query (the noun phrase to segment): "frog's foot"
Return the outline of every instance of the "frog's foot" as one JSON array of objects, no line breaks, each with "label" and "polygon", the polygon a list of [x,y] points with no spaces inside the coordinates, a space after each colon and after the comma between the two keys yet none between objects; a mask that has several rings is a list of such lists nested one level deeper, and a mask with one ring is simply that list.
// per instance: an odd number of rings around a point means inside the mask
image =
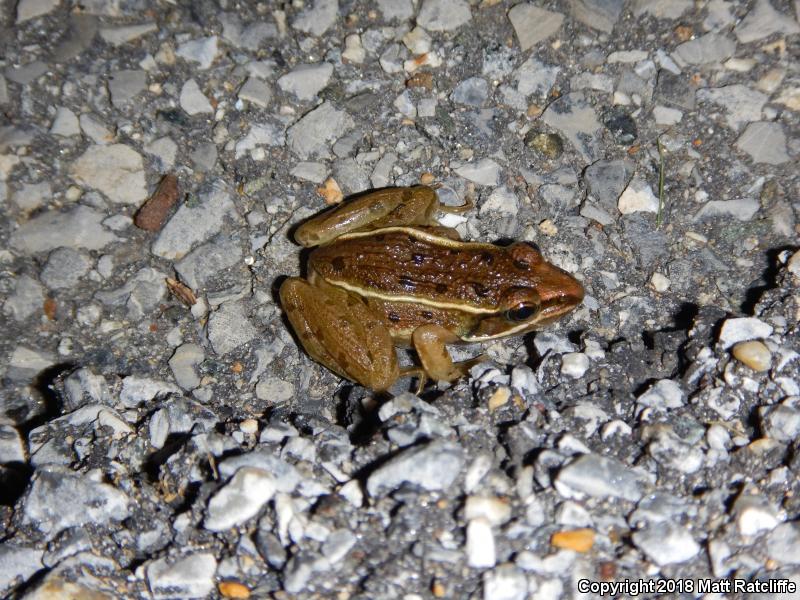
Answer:
[{"label": "frog's foot", "polygon": [[422,393],[428,380],[428,375],[423,367],[413,366],[403,367],[400,370],[400,377],[417,377],[417,387],[415,393],[418,397]]},{"label": "frog's foot", "polygon": [[471,198],[465,198],[463,204],[454,206],[449,205],[445,205],[440,203],[436,209],[443,213],[454,214],[461,214],[470,210],[474,207],[475,203]]},{"label": "frog's foot", "polygon": [[396,353],[389,333],[378,317],[359,299],[345,291],[336,289],[331,286],[313,285],[301,278],[289,278],[282,284],[279,292],[282,306],[298,338],[309,355],[339,375],[376,391],[387,390],[399,376]]},{"label": "frog's foot", "polygon": [[462,362],[454,363],[446,347],[446,343],[454,343],[460,339],[450,331],[439,325],[427,324],[417,328],[412,335],[412,340],[414,347],[418,354],[425,373],[434,380],[451,382],[467,375],[472,366],[487,359],[484,355]]}]

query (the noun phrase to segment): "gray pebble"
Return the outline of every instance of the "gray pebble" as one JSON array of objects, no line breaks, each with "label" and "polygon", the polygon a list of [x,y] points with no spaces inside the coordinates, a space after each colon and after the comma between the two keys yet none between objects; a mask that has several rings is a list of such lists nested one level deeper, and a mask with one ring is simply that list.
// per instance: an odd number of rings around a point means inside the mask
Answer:
[{"label": "gray pebble", "polygon": [[316,64],[305,64],[299,65],[289,72],[278,79],[277,84],[284,92],[291,93],[301,100],[312,100],[328,83],[333,73],[333,66],[329,63],[320,63]]},{"label": "gray pebble", "polygon": [[17,229],[10,237],[10,245],[17,250],[31,254],[47,251],[60,247],[85,248],[91,250],[99,250],[119,238],[104,228],[101,224],[106,215],[94,209],[84,206],[78,206],[66,212],[49,211],[31,219]]},{"label": "gray pebble", "polygon": [[272,97],[272,90],[268,83],[253,77],[249,77],[245,83],[240,89],[238,95],[240,99],[251,103],[262,108],[266,108],[269,104]]},{"label": "gray pebble", "polygon": [[182,109],[191,116],[199,114],[212,114],[214,110],[209,100],[200,89],[198,84],[194,79],[190,79],[184,83],[181,89],[179,100]]},{"label": "gray pebble", "polygon": [[556,489],[564,496],[571,497],[576,492],[593,497],[609,497],[620,498],[631,501],[638,501],[643,495],[646,482],[642,475],[631,468],[614,459],[596,454],[587,454],[579,457],[560,470],[554,482]]},{"label": "gray pebble", "polygon": [[41,281],[50,289],[55,290],[72,288],[78,284],[81,278],[87,274],[93,265],[89,256],[72,248],[64,247],[51,252],[41,274]]},{"label": "gray pebble", "polygon": [[430,491],[446,489],[455,481],[464,465],[464,454],[462,448],[457,444],[443,440],[435,440],[422,445],[406,449],[373,471],[367,481],[367,491],[373,497],[389,493],[404,484],[408,484]]},{"label": "gray pebble", "polygon": [[749,124],[736,142],[736,147],[749,155],[754,162],[775,165],[783,164],[791,159],[787,153],[786,137],[780,123],[759,121]]},{"label": "gray pebble", "polygon": [[336,109],[330,102],[325,102],[306,114],[287,130],[287,142],[291,150],[302,159],[306,159],[314,157],[329,157],[328,143],[340,137],[355,125],[353,119],[344,111]]},{"label": "gray pebble", "polygon": [[200,70],[205,70],[211,67],[217,55],[218,49],[218,40],[217,36],[209,36],[211,37],[201,38],[183,43],[176,49],[176,54],[188,61],[199,63],[197,66]]},{"label": "gray pebble", "polygon": [[219,232],[226,221],[241,222],[240,217],[230,197],[230,190],[221,182],[215,182],[200,193],[196,202],[182,204],[162,229],[152,246],[151,252],[157,256],[171,260],[179,260],[188,253],[195,244],[209,239]]},{"label": "gray pebble", "polygon": [[155,308],[165,296],[167,290],[164,274],[150,267],[145,267],[140,270],[123,285],[117,289],[97,292],[94,296],[102,303],[111,306],[122,306],[126,308],[128,317],[135,320],[141,319]]},{"label": "gray pebble", "polygon": [[483,77],[473,77],[462,81],[456,86],[451,95],[451,100],[456,103],[472,106],[482,106],[487,100],[489,92],[488,82]]},{"label": "gray pebble", "polygon": [[94,481],[85,475],[78,474],[67,468],[53,465],[36,469],[32,484],[24,498],[22,522],[35,527],[50,540],[66,528],[86,525],[105,526],[121,521],[128,517],[130,512],[129,499],[124,493],[110,485]]},{"label": "gray pebble", "polygon": [[114,403],[107,383],[104,377],[95,373],[91,369],[83,367],[72,372],[64,381],[64,408],[66,412],[70,412],[89,404],[102,404],[110,406]]},{"label": "gray pebble", "polygon": [[258,336],[259,332],[248,318],[246,308],[240,302],[226,302],[210,315],[208,322],[208,338],[216,354],[221,356],[253,340]]},{"label": "gray pebble", "polygon": [[685,562],[699,554],[700,546],[686,529],[679,525],[668,522],[660,522],[646,527],[633,533],[632,538],[633,543],[652,561],[659,566]]},{"label": "gray pebble", "polygon": [[765,546],[767,550],[768,555],[780,564],[787,565],[800,565],[800,530],[796,523],[790,522],[778,524],[768,535]]},{"label": "gray pebble", "polygon": [[215,588],[215,573],[217,566],[217,561],[213,554],[207,553],[196,553],[181,557],[171,562],[165,557],[149,563],[146,568],[146,574],[149,587],[154,598],[158,600],[174,600],[180,598],[203,598],[209,595]]},{"label": "gray pebble", "polygon": [[119,70],[111,73],[108,83],[109,91],[111,95],[111,101],[116,108],[122,108],[131,102],[147,86],[147,76],[145,71],[141,70]]},{"label": "gray pebble", "polygon": [[243,467],[236,472],[229,482],[224,485],[208,502],[207,515],[204,521],[204,528],[213,531],[223,531],[242,524],[257,515],[261,509],[273,496],[276,490],[272,475],[266,471],[253,467]]},{"label": "gray pebble", "polygon": [[416,21],[418,25],[430,31],[451,31],[457,29],[471,20],[472,16],[469,4],[466,0],[424,0],[417,16]]},{"label": "gray pebble", "polygon": [[624,4],[624,0],[571,0],[569,4],[571,13],[573,17],[585,25],[606,33],[611,33],[621,14]]},{"label": "gray pebble", "polygon": [[175,269],[185,283],[196,292],[202,291],[206,286],[208,282],[221,272],[234,266],[242,260],[243,255],[240,240],[226,236],[221,236],[206,244],[197,247],[174,265]]},{"label": "gray pebble", "polygon": [[[0,464],[19,463],[26,463],[26,454],[22,439],[17,429],[13,426],[9,424],[0,424]],[[2,589],[2,584],[0,584],[0,589]]]},{"label": "gray pebble", "polygon": [[201,381],[196,368],[206,358],[203,349],[198,344],[187,343],[178,347],[169,361],[169,365],[179,386],[185,390],[192,390],[198,387]]},{"label": "gray pebble", "polygon": [[4,595],[10,592],[13,587],[27,580],[44,566],[42,562],[43,550],[31,547],[15,545],[4,542],[0,547],[0,594]]},{"label": "gray pebble", "polygon": [[700,65],[721,62],[733,56],[736,48],[736,43],[727,36],[714,33],[707,33],[707,34],[680,44],[676,49],[673,55],[675,59],[689,65]]},{"label": "gray pebble", "polygon": [[23,322],[32,316],[37,315],[41,316],[43,314],[44,290],[39,281],[27,275],[23,275],[16,278],[13,293],[8,297],[3,305],[3,312],[18,322]]},{"label": "gray pebble", "polygon": [[338,0],[314,0],[312,5],[308,7],[293,20],[292,25],[293,28],[303,32],[308,33],[314,36],[320,36],[328,30],[337,21],[339,8]]}]

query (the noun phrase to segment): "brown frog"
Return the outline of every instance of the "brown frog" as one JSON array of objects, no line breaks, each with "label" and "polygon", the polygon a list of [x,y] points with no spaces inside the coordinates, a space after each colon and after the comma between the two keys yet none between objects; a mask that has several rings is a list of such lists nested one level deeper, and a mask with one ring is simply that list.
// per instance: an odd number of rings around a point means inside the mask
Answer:
[{"label": "brown frog", "polygon": [[[483,357],[454,364],[445,344],[482,342],[526,333],[564,316],[581,303],[584,293],[581,284],[571,275],[547,262],[535,248],[523,241],[504,246],[460,240],[456,231],[439,225],[434,219],[435,212],[461,212],[466,208],[441,206],[433,188],[422,185],[404,188],[389,188],[368,192],[311,219],[298,228],[294,238],[304,247],[315,247],[308,259],[308,278],[287,278],[280,287],[281,305],[308,355],[339,375],[379,392],[387,389],[402,375],[420,375],[420,390],[426,378],[453,382]],[[422,366],[399,369],[395,346],[414,347]]]}]

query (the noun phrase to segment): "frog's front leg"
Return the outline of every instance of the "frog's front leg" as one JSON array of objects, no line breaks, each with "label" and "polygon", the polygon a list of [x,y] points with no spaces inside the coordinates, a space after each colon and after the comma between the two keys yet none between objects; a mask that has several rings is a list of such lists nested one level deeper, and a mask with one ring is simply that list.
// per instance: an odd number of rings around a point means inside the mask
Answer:
[{"label": "frog's front leg", "polygon": [[450,382],[467,375],[470,368],[476,364],[487,359],[484,355],[462,362],[454,363],[445,344],[459,342],[458,337],[449,330],[439,325],[427,324],[416,328],[412,335],[412,343],[418,355],[425,373],[435,380]]},{"label": "frog's front leg", "polygon": [[306,280],[298,278],[289,278],[281,285],[279,293],[282,306],[294,330],[307,353],[313,358],[337,374],[376,391],[385,391],[400,377],[396,353],[389,331],[372,311],[357,297],[345,291],[323,283],[312,285]]},{"label": "frog's front leg", "polygon": [[307,221],[297,229],[294,235],[296,241],[306,247],[310,247],[324,244],[344,234],[356,231],[395,226],[430,225],[436,224],[434,217],[436,211],[440,206],[435,191],[427,186],[420,185],[409,187],[386,188],[361,194]]}]

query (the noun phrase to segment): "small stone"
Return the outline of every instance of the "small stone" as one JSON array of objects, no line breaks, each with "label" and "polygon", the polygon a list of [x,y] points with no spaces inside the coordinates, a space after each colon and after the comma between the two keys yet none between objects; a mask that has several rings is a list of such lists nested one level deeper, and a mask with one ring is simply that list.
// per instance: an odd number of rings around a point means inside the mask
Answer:
[{"label": "small stone", "polygon": [[90,250],[99,250],[119,238],[104,228],[101,223],[106,218],[105,214],[83,205],[79,205],[67,212],[49,211],[41,214],[23,224],[11,235],[9,244],[13,248],[29,254],[48,251],[60,247],[84,248]]},{"label": "small stone", "polygon": [[720,63],[733,56],[736,48],[736,43],[726,36],[715,33],[709,33],[694,39],[680,44],[676,49],[673,56],[684,63],[690,65],[700,65],[712,63]]},{"label": "small stone", "polygon": [[599,155],[599,145],[597,136],[601,127],[593,108],[586,100],[583,92],[573,92],[562,96],[552,102],[542,115],[542,121],[551,127],[560,131],[587,162],[593,162]]},{"label": "small stone", "polygon": [[655,408],[663,410],[683,407],[685,394],[678,383],[669,379],[662,379],[653,384],[649,389],[640,395],[637,399],[637,404],[642,406]]},{"label": "small stone", "polygon": [[251,591],[245,584],[234,581],[223,581],[218,584],[218,590],[221,596],[225,598],[237,599],[245,600],[251,598]]},{"label": "small stone", "polygon": [[329,170],[325,164],[317,162],[299,162],[290,172],[291,175],[297,178],[319,184],[325,180]]},{"label": "small stone", "polygon": [[265,504],[274,496],[276,490],[272,475],[264,470],[252,467],[241,467],[235,474],[209,501],[204,525],[205,529],[213,531],[223,531],[242,524],[257,515]]},{"label": "small stone", "polygon": [[509,10],[508,15],[515,32],[518,41],[523,52],[556,33],[561,27],[564,18],[563,14],[546,10],[531,3],[518,3]]},{"label": "small stone", "polygon": [[558,531],[552,534],[550,542],[554,547],[570,550],[581,553],[586,553],[594,546],[595,533],[592,529],[586,528],[579,529]]},{"label": "small stone", "polygon": [[208,338],[216,354],[222,356],[251,341],[258,337],[259,331],[248,319],[244,306],[240,303],[231,301],[225,303],[210,315],[208,322]]},{"label": "small stone", "polygon": [[754,162],[776,165],[786,162],[790,159],[787,153],[786,138],[780,123],[772,122],[755,122],[749,124],[735,144],[738,149],[748,154]]},{"label": "small stone", "polygon": [[742,198],[744,199],[710,201],[704,204],[696,214],[693,219],[695,221],[700,221],[711,218],[731,216],[741,221],[749,221],[758,211],[760,207],[758,200],[751,198]]},{"label": "small stone", "polygon": [[385,20],[390,21],[395,20],[404,21],[410,19],[414,13],[414,7],[411,0],[377,0],[378,7]]},{"label": "small stone", "polygon": [[26,275],[22,275],[16,278],[14,288],[14,292],[8,297],[3,305],[3,312],[18,322],[23,322],[35,314],[41,317],[43,304],[45,300],[43,286],[35,279]]},{"label": "small stone", "polygon": [[514,191],[505,185],[495,189],[481,206],[479,211],[481,215],[493,214],[499,214],[510,217],[515,217],[519,210],[519,199]]},{"label": "small stone", "polygon": [[560,470],[554,482],[556,489],[562,495],[570,497],[573,491],[593,497],[607,497],[622,498],[636,503],[644,494],[642,477],[629,467],[614,459],[594,454],[587,454],[579,457]]},{"label": "small stone", "polygon": [[761,429],[767,437],[782,443],[789,443],[796,439],[800,433],[800,411],[785,402],[776,406],[762,406],[758,408]]},{"label": "small stone", "polygon": [[[20,545],[6,541],[0,547],[0,594],[6,595],[11,592],[13,588],[26,581],[45,566],[42,561],[44,550]],[[59,600],[55,595],[51,600]],[[33,595],[26,593],[29,598]],[[9,595],[5,597],[13,597]]]},{"label": "small stone", "polygon": [[292,23],[293,28],[306,33],[319,37],[333,25],[338,17],[339,7],[338,0],[314,0],[313,5],[306,8],[296,17]]},{"label": "small stone", "polygon": [[510,502],[506,499],[490,496],[469,496],[465,503],[464,513],[466,521],[471,521],[478,518],[483,518],[487,520],[491,526],[498,526],[510,521],[512,514]]},{"label": "small stone", "polygon": [[653,110],[653,114],[656,124],[666,126],[674,125],[678,123],[682,120],[683,114],[681,110],[660,105],[656,105]]},{"label": "small stone", "polygon": [[764,372],[769,370],[771,366],[771,353],[765,344],[759,341],[747,341],[738,343],[733,348],[732,353],[735,358],[756,372]]},{"label": "small stone", "polygon": [[112,103],[115,107],[120,108],[130,103],[147,86],[147,76],[144,70],[122,70],[113,72],[109,77],[108,86]]},{"label": "small stone", "polygon": [[129,146],[122,144],[113,144],[105,146],[95,145],[89,147],[70,167],[70,175],[77,180],[101,192],[113,202],[121,204],[137,204],[147,197],[142,156]]},{"label": "small stone", "polygon": [[609,54],[606,60],[607,63],[635,63],[647,59],[649,55],[648,51],[640,50],[630,50],[626,51],[616,51]]},{"label": "small stone", "polygon": [[630,214],[636,212],[643,212],[658,213],[660,204],[658,199],[653,192],[651,188],[644,180],[634,177],[619,198],[618,203],[618,208],[621,214]]},{"label": "small stone", "polygon": [[198,198],[191,203],[183,203],[162,229],[152,246],[151,251],[154,255],[173,261],[179,260],[188,253],[193,246],[210,238],[217,233],[227,220],[237,222],[241,220],[231,199],[229,189],[220,182],[215,182],[201,191]]},{"label": "small stone", "polygon": [[660,293],[664,293],[669,289],[671,282],[666,276],[660,273],[656,272],[651,276],[651,286],[656,292]]},{"label": "small stone", "polygon": [[51,134],[66,137],[77,135],[81,133],[78,117],[69,109],[63,106],[58,108],[53,122],[49,130]]},{"label": "small stone", "polygon": [[565,375],[574,379],[578,379],[582,377],[588,369],[590,365],[589,357],[582,353],[573,353],[562,354],[561,374]]},{"label": "small stone", "polygon": [[272,96],[272,91],[269,84],[257,78],[249,77],[245,83],[240,89],[238,95],[239,99],[253,104],[262,108],[266,108],[269,104]]},{"label": "small stone", "polygon": [[356,537],[349,529],[339,529],[330,533],[321,548],[323,556],[325,556],[332,565],[340,562],[345,558],[357,541]]},{"label": "small stone", "polygon": [[493,186],[497,185],[500,172],[500,167],[493,159],[485,158],[472,163],[465,163],[458,165],[454,165],[454,170],[457,174],[466,179],[480,185]]},{"label": "small stone", "polygon": [[417,115],[417,110],[409,90],[405,90],[393,101],[393,106],[403,115],[413,120]]},{"label": "small stone", "polygon": [[210,68],[216,58],[218,50],[218,40],[217,36],[209,36],[211,37],[202,38],[186,42],[180,45],[176,51],[176,55],[188,61],[199,63],[197,67],[201,70],[205,70]]},{"label": "small stone", "polygon": [[344,195],[337,181],[333,177],[329,177],[322,183],[324,184],[316,189],[316,193],[322,197],[327,205],[334,205],[342,202]]},{"label": "small stone", "polygon": [[35,472],[33,481],[24,500],[22,522],[34,527],[43,533],[47,539],[52,539],[63,530],[72,527],[81,527],[88,524],[101,527],[126,519],[130,513],[130,505],[128,497],[121,491],[108,484],[95,482],[84,475],[76,473],[65,467],[52,465],[39,467]]},{"label": "small stone", "polygon": [[761,339],[768,337],[772,334],[773,330],[772,326],[754,317],[746,317],[742,318],[727,318],[722,325],[719,335],[719,342],[724,349],[728,349],[735,344],[742,341]]},{"label": "small stone", "polygon": [[317,95],[328,83],[333,73],[333,65],[325,62],[314,64],[301,64],[288,73],[279,78],[277,81],[278,86],[285,92],[294,94],[300,100],[313,100]]},{"label": "small stone", "polygon": [[302,159],[308,159],[316,156],[329,157],[328,143],[343,136],[347,132],[355,126],[355,122],[347,112],[337,109],[329,102],[324,102],[308,113],[307,113],[287,130],[287,143],[292,151]]},{"label": "small stone", "polygon": [[[12,463],[23,463],[27,462],[26,453],[21,436],[15,427],[9,424],[0,424],[0,465]],[[0,583],[0,591],[4,587]]]},{"label": "small stone", "polygon": [[700,547],[688,531],[679,525],[668,522],[662,522],[649,525],[645,528],[633,533],[632,538],[633,543],[652,561],[659,566],[685,562],[694,557],[700,552]]},{"label": "small stone", "polygon": [[557,159],[563,152],[563,143],[561,139],[557,134],[551,133],[545,133],[532,130],[525,135],[525,144],[539,154],[542,158],[553,159]]},{"label": "small stone", "polygon": [[634,142],[638,136],[638,132],[635,121],[625,110],[613,109],[603,116],[603,122],[605,126],[611,133],[618,144],[624,145],[628,145]]},{"label": "small stone", "polygon": [[167,558],[161,558],[148,564],[146,568],[147,581],[151,592],[156,600],[164,600],[178,598],[204,598],[211,594],[215,587],[215,574],[217,567],[217,562],[213,554],[207,553],[196,553],[181,557],[170,564]]},{"label": "small stone", "polygon": [[764,546],[769,557],[781,564],[796,565],[800,564],[800,528],[793,522],[785,522],[776,526],[768,535]]},{"label": "small stone", "polygon": [[[264,124],[256,124],[251,126],[246,136],[237,142],[235,148],[235,157],[238,159],[250,152],[255,160],[259,152],[263,153],[259,146],[265,145],[274,147],[279,146],[283,146],[285,138],[282,125],[272,122]],[[263,157],[256,160],[263,160]]]},{"label": "small stone", "polygon": [[122,380],[122,388],[120,392],[120,401],[126,408],[135,408],[139,406],[147,404],[158,398],[162,398],[172,394],[182,394],[181,389],[174,385],[169,383],[135,375],[129,375]]},{"label": "small stone", "polygon": [[471,20],[472,16],[469,3],[465,0],[424,0],[416,19],[418,25],[430,31],[451,31],[457,29]]},{"label": "small stone", "polygon": [[51,252],[41,274],[41,280],[50,290],[69,289],[77,285],[82,277],[88,273],[92,266],[92,262],[89,256],[74,249],[62,247]]},{"label": "small stone", "polygon": [[203,93],[194,79],[189,79],[182,87],[179,100],[181,107],[185,112],[191,116],[207,113],[211,114],[215,111],[208,99]]},{"label": "small stone", "polygon": [[79,118],[79,123],[83,134],[91,139],[92,141],[101,146],[105,145],[114,140],[115,135],[107,128],[105,124],[89,113],[82,113]]},{"label": "small stone", "polygon": [[748,43],[760,40],[776,33],[784,35],[791,35],[800,33],[800,27],[791,16],[785,15],[773,8],[769,0],[757,0],[754,6],[741,22],[735,27],[734,32],[741,43]]},{"label": "small stone", "polygon": [[455,88],[451,95],[451,100],[456,103],[479,107],[485,103],[488,97],[488,93],[489,89],[487,81],[481,77],[474,77],[461,81]]},{"label": "small stone", "polygon": [[741,535],[746,536],[752,536],[757,535],[764,531],[772,531],[780,522],[775,512],[769,505],[766,499],[761,496],[749,493],[745,490],[741,492],[733,506],[733,510],[736,515],[736,523]]},{"label": "small stone", "polygon": [[496,562],[496,554],[494,537],[492,532],[491,525],[487,519],[480,517],[470,521],[467,525],[466,536],[466,546],[467,564],[473,568],[489,568],[494,566]]},{"label": "small stone", "polygon": [[242,246],[238,238],[221,235],[215,238],[210,242],[194,249],[173,266],[184,282],[194,291],[203,290],[212,279],[220,273],[240,263],[243,258]]},{"label": "small stone", "polygon": [[158,26],[154,23],[144,23],[142,24],[103,28],[99,30],[100,36],[104,41],[114,46],[120,46],[152,32],[158,31]]},{"label": "small stone", "polygon": [[205,355],[203,349],[198,344],[187,343],[178,347],[169,361],[169,366],[172,371],[176,381],[180,387],[186,390],[192,390],[200,386],[201,380],[196,371],[196,367],[204,361]]},{"label": "small stone", "polygon": [[171,169],[174,165],[176,156],[178,149],[178,145],[170,138],[165,136],[148,143],[144,148],[145,152],[154,157],[160,162],[159,167],[164,171]]},{"label": "small stone", "polygon": [[386,494],[406,483],[429,491],[446,489],[455,481],[464,465],[463,449],[456,444],[442,440],[434,440],[424,444],[405,449],[380,466],[368,476],[366,488],[369,494],[374,497]]},{"label": "small stone", "polygon": [[294,396],[295,390],[293,384],[280,378],[268,376],[270,377],[262,377],[258,382],[255,388],[256,397],[260,399],[276,405],[284,403],[288,401]]},{"label": "small stone", "polygon": [[582,23],[587,26],[610,34],[618,20],[622,11],[624,4],[624,0],[570,0],[569,5],[573,17]]},{"label": "small stone", "polygon": [[726,111],[726,121],[731,128],[737,130],[744,124],[754,121],[758,121],[761,117],[763,105],[769,100],[767,95],[740,84],[734,84],[722,87],[704,89],[697,91],[697,99],[703,102],[712,102],[724,107]]},{"label": "small stone", "polygon": [[16,23],[18,24],[23,22],[49,13],[58,6],[60,0],[20,0],[16,8]]},{"label": "small stone", "polygon": [[345,48],[342,54],[342,58],[347,61],[354,64],[362,64],[366,57],[366,52],[362,45],[360,34],[351,34],[345,37]]},{"label": "small stone", "polygon": [[[530,597],[528,593],[528,580],[525,574],[516,565],[507,563],[498,566],[491,571],[485,573],[483,579],[483,600],[525,600]],[[539,588],[541,590],[543,586]]]},{"label": "small stone", "polygon": [[179,198],[178,178],[173,174],[167,174],[162,179],[155,191],[137,213],[134,218],[134,224],[140,228],[149,231],[159,231],[173,206]]}]

